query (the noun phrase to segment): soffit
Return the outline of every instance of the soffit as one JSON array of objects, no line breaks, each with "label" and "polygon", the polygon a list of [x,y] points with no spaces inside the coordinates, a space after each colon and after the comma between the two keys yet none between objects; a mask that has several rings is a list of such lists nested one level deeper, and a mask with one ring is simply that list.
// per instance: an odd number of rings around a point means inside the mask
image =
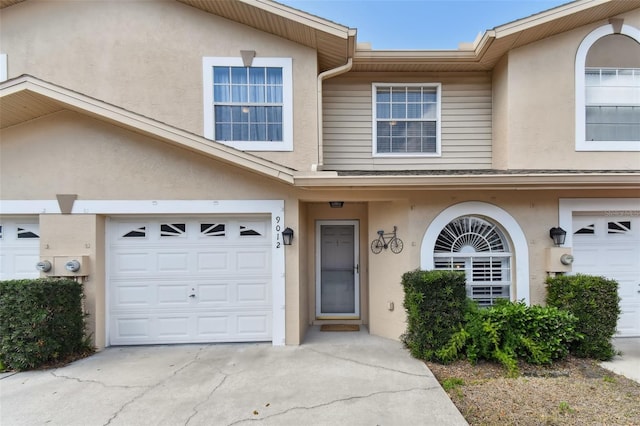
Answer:
[{"label": "soffit", "polygon": [[219,143],[120,108],[29,76],[23,76],[0,84],[0,130],[64,110],[73,111],[114,125],[218,160],[289,184],[293,183],[293,170]]},{"label": "soffit", "polygon": [[217,1],[203,0],[176,0],[182,3],[222,17],[295,42],[317,50],[319,68],[320,72],[345,64],[354,43],[355,31],[344,26],[307,13],[272,1],[260,0]]}]

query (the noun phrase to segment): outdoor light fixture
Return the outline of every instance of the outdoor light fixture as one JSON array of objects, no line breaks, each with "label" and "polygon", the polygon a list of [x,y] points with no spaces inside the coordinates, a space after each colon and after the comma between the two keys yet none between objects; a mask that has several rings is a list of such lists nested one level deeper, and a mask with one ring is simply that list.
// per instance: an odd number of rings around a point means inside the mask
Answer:
[{"label": "outdoor light fixture", "polygon": [[552,238],[554,242],[554,245],[558,247],[564,244],[565,242],[566,235],[566,231],[564,230],[560,227],[552,227],[549,232],[550,238]]},{"label": "outdoor light fixture", "polygon": [[282,232],[283,240],[283,244],[286,245],[291,245],[294,233],[294,232],[291,228],[287,227]]},{"label": "outdoor light fixture", "polygon": [[342,208],[344,204],[344,202],[342,201],[330,201],[329,203],[331,208]]}]

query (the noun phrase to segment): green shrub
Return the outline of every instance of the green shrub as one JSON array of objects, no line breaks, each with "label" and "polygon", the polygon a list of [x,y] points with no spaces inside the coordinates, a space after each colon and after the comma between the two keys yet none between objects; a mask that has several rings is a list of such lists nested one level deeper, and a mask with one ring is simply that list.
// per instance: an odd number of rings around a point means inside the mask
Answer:
[{"label": "green shrub", "polygon": [[502,364],[512,376],[518,375],[518,360],[521,359],[532,364],[549,364],[568,355],[570,343],[581,337],[576,329],[577,319],[570,313],[554,307],[528,306],[521,302],[512,302],[501,300],[492,306],[482,309],[471,303],[465,317],[465,324],[459,332],[453,335],[449,342],[437,352],[438,357],[448,362],[464,355],[473,363],[481,359],[496,361]]},{"label": "green shrub", "polygon": [[84,334],[84,315],[82,311],[82,285],[72,280],[62,279],[36,279],[32,280],[20,280],[0,281],[0,362],[6,369],[24,370],[38,367],[44,364],[63,359],[72,354],[82,352],[88,349]]},{"label": "green shrub", "polygon": [[414,357],[432,361],[441,361],[436,354],[436,351],[446,344],[463,323],[466,300],[465,277],[464,272],[415,270],[404,274],[402,278],[402,284],[404,288],[404,306],[407,313],[407,332],[401,336],[402,341]]},{"label": "green shrub", "polygon": [[571,353],[579,357],[592,358],[600,360],[610,360],[616,353],[610,339],[615,335],[618,318],[620,314],[619,299],[617,291],[618,285],[616,281],[600,277],[579,274],[570,276],[562,275],[547,279],[547,304],[553,306],[570,311],[578,318],[577,330],[584,335],[584,339],[574,342],[571,346]]}]

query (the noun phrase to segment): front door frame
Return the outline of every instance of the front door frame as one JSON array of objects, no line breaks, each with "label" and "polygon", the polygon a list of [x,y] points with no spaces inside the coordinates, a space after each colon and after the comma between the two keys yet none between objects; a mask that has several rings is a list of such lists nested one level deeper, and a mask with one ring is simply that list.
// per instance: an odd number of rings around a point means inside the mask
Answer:
[{"label": "front door frame", "polygon": [[[316,278],[315,283],[316,305],[315,314],[317,320],[332,319],[360,319],[360,278],[359,220],[316,220],[316,256],[315,263],[316,267],[315,276]],[[321,260],[321,227],[324,225],[352,225],[354,228],[354,287],[354,312],[345,314],[323,314],[321,311],[321,268],[322,264]]]}]

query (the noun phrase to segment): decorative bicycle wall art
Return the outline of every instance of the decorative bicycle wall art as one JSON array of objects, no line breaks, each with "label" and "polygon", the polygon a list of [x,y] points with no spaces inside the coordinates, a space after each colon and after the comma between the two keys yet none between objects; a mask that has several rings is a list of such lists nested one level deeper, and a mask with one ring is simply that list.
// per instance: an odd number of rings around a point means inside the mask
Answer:
[{"label": "decorative bicycle wall art", "polygon": [[397,237],[397,226],[393,226],[393,232],[389,233],[385,233],[384,230],[377,230],[378,238],[372,241],[371,245],[371,249],[374,254],[379,254],[384,249],[390,248],[393,253],[397,254],[401,252],[403,248],[403,241]]}]

